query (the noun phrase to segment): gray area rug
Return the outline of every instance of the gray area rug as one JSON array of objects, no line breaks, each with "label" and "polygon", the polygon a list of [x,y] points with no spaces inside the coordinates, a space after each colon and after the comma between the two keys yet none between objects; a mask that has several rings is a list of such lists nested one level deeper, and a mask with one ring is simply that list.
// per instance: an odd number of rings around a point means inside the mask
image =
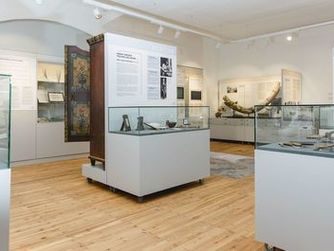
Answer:
[{"label": "gray area rug", "polygon": [[211,168],[211,176],[219,176],[219,175],[238,179],[241,178],[251,176],[254,174],[254,158],[245,156],[230,154],[223,153],[211,152],[210,160]]}]

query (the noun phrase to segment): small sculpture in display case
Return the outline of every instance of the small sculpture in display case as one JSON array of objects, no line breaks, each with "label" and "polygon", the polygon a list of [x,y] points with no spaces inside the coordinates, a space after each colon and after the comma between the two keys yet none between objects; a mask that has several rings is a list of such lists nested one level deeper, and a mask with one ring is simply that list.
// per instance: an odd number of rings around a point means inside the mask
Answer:
[{"label": "small sculpture in display case", "polygon": [[184,118],[183,121],[183,125],[186,126],[190,126],[190,123],[188,118]]},{"label": "small sculpture in display case", "polygon": [[131,128],[128,116],[129,115],[125,114],[121,117],[123,117],[123,120],[122,125],[120,131],[131,131]]},{"label": "small sculpture in display case", "polygon": [[175,127],[177,123],[176,122],[172,122],[168,120],[166,120],[166,126],[169,128],[174,128]]},{"label": "small sculpture in display case", "polygon": [[143,116],[139,116],[137,119],[137,127],[136,129],[137,131],[141,131],[145,130],[144,125],[144,120]]}]

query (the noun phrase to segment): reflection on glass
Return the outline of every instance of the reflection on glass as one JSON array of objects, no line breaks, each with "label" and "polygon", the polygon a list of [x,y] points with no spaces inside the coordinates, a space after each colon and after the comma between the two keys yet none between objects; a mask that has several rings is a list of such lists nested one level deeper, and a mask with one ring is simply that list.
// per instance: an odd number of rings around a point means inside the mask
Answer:
[{"label": "reflection on glass", "polygon": [[5,169],[9,168],[10,159],[9,157],[10,151],[9,152],[10,143],[9,145],[10,139],[10,89],[11,85],[10,84],[10,76],[4,75],[0,75],[0,169]]}]

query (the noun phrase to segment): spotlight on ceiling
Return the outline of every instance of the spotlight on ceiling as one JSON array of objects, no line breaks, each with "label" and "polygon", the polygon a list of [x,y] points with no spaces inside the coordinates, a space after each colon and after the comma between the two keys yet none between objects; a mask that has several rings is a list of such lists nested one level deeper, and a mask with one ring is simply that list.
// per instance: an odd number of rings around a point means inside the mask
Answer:
[{"label": "spotlight on ceiling", "polygon": [[41,5],[43,4],[43,0],[35,0],[36,4]]},{"label": "spotlight on ceiling", "polygon": [[96,19],[101,19],[102,18],[102,14],[99,8],[95,8],[93,11],[93,13]]},{"label": "spotlight on ceiling", "polygon": [[177,30],[174,35],[174,38],[177,39],[178,39],[181,33],[181,32]]},{"label": "spotlight on ceiling", "polygon": [[299,37],[299,33],[298,32],[294,32],[294,33],[287,34],[286,39],[286,40],[290,42],[295,40]]},{"label": "spotlight on ceiling", "polygon": [[219,42],[216,43],[216,48],[219,49],[221,45],[221,43]]},{"label": "spotlight on ceiling", "polygon": [[293,35],[292,34],[288,34],[286,37],[286,40],[290,42],[291,41],[293,40]]},{"label": "spotlight on ceiling", "polygon": [[164,30],[164,27],[160,25],[157,32],[158,34],[162,34]]}]

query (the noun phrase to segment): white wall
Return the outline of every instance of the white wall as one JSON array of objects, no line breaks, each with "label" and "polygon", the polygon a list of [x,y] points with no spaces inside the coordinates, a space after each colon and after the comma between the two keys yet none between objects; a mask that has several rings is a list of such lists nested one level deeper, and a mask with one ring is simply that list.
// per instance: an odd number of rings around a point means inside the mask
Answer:
[{"label": "white wall", "polygon": [[60,24],[46,21],[30,20],[18,20],[16,21],[12,21],[0,23],[0,49],[11,50],[43,55],[62,57],[64,56],[64,45],[77,45],[83,49],[88,49],[88,45],[85,40],[90,37],[88,34],[73,28]]},{"label": "white wall", "polygon": [[[224,45],[220,50],[218,75],[218,79],[223,79],[247,77],[268,75],[279,74],[282,68],[294,70],[301,72],[303,77],[302,98],[303,103],[332,103],[332,49],[334,46],[334,26],[329,26],[316,29],[300,32],[299,36],[296,41],[290,43],[283,37],[276,37],[273,42],[263,39],[255,41],[253,45],[249,43],[244,43]],[[211,94],[216,93],[217,89],[216,83],[208,89]],[[209,100],[212,106],[217,107],[217,101]]]},{"label": "white wall", "polygon": [[205,104],[210,106],[210,117],[214,117],[215,112],[217,111],[218,95],[218,82],[219,78],[218,74],[220,69],[220,50],[216,48],[216,42],[209,39],[203,39],[203,59],[204,79],[204,83],[206,87],[206,97],[207,103]]}]

